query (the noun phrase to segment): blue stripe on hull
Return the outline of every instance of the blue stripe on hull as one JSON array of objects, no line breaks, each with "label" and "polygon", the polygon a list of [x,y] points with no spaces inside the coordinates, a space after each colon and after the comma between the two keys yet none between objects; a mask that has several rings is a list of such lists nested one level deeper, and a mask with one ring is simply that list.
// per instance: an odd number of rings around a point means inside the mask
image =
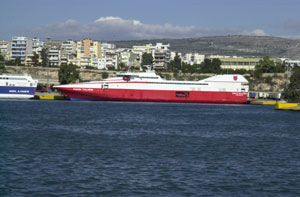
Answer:
[{"label": "blue stripe on hull", "polygon": [[73,101],[104,101],[100,99],[93,99],[79,98],[72,98],[71,96],[70,100]]},{"label": "blue stripe on hull", "polygon": [[0,94],[16,94],[21,95],[19,94],[24,95],[34,95],[35,93],[35,87],[26,87],[10,86],[0,86]]}]

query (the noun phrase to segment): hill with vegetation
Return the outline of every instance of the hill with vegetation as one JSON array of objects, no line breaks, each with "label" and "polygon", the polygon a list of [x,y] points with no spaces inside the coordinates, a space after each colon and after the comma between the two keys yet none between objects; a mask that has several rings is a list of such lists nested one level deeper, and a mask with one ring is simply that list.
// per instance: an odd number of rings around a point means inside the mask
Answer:
[{"label": "hill with vegetation", "polygon": [[223,36],[201,37],[197,38],[177,39],[165,39],[143,40],[119,41],[109,41],[112,43],[116,44],[117,47],[122,48],[130,48],[135,45],[143,45],[151,43],[154,45],[159,42],[166,44],[170,43],[170,50],[180,52],[184,54],[192,52],[197,53],[208,55],[223,55],[253,57],[251,56],[262,57],[266,56],[275,57],[300,58],[300,40],[296,40],[277,37],[263,36],[247,36],[237,35],[235,36]]}]

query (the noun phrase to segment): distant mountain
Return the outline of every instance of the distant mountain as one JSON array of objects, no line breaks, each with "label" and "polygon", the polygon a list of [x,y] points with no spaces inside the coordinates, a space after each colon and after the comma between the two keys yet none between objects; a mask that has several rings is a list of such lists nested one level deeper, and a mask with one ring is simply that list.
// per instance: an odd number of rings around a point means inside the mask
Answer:
[{"label": "distant mountain", "polygon": [[237,35],[235,36],[224,36],[202,37],[198,38],[178,39],[165,39],[143,40],[121,41],[110,41],[110,43],[114,43],[117,47],[122,48],[129,48],[135,45],[143,45],[151,43],[155,45],[158,41],[165,44],[169,43],[171,45],[170,50],[184,53],[195,52],[207,55],[232,55],[249,57],[253,56],[258,57],[268,56],[273,57],[279,57],[300,58],[300,40],[296,40],[277,37],[263,36],[247,36]]}]

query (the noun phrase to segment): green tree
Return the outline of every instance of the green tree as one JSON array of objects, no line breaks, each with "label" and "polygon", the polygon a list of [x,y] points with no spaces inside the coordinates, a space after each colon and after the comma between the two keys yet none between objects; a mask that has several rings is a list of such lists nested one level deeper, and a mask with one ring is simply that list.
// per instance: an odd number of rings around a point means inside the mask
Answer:
[{"label": "green tree", "polygon": [[15,59],[15,65],[19,66],[22,65],[21,59],[22,58],[18,57],[16,58]]},{"label": "green tree", "polygon": [[86,69],[93,69],[91,70],[96,69],[96,67],[87,65],[85,68]]},{"label": "green tree", "polygon": [[6,72],[5,65],[1,65],[0,63],[0,74],[5,73]]},{"label": "green tree", "polygon": [[202,64],[194,64],[192,70],[193,68],[193,72],[197,73],[201,73]]},{"label": "green tree", "polygon": [[152,54],[148,53],[143,53],[142,58],[141,66],[142,64],[142,66],[147,65],[152,65],[153,63],[153,58]]},{"label": "green tree", "polygon": [[189,67],[190,65],[183,62],[182,61],[181,68],[182,72],[184,73],[188,73],[189,71]]},{"label": "green tree", "polygon": [[0,63],[1,63],[5,61],[4,56],[0,54]]},{"label": "green tree", "polygon": [[34,53],[32,59],[31,57],[33,64],[33,66],[39,66],[39,55],[36,53]]},{"label": "green tree", "polygon": [[274,73],[284,73],[286,69],[285,63],[283,62],[281,63],[276,63],[274,70]]},{"label": "green tree", "polygon": [[41,56],[42,62],[41,66],[47,67],[48,65],[48,60],[49,62],[48,57],[48,50],[45,48],[43,48],[41,52]]},{"label": "green tree", "polygon": [[174,58],[174,60],[171,60],[168,65],[168,70],[176,73],[180,70],[182,69],[182,64],[181,59],[177,53],[176,54]]},{"label": "green tree", "polygon": [[122,62],[118,64],[118,70],[123,71],[124,71],[128,70],[128,66],[124,65],[126,64]]},{"label": "green tree", "polygon": [[221,68],[221,61],[217,58],[213,58],[212,60],[207,58],[205,58],[203,62],[200,65],[200,72],[203,73],[221,73],[222,69]]},{"label": "green tree", "polygon": [[5,73],[6,72],[5,67],[5,62],[4,58],[0,53],[0,74]]},{"label": "green tree", "polygon": [[76,69],[77,67],[76,65],[70,64],[62,64],[60,67],[58,75],[60,84],[64,84],[73,83],[80,79],[79,75],[79,71]]},{"label": "green tree", "polygon": [[295,66],[292,71],[292,74],[290,78],[290,82],[287,88],[285,89],[284,94],[286,99],[290,102],[300,102],[300,68],[299,66]]},{"label": "green tree", "polygon": [[200,68],[200,72],[205,73],[210,73],[210,70],[211,60],[207,58],[206,57],[202,63],[201,62]]},{"label": "green tree", "polygon": [[195,65],[185,64],[187,63],[182,62],[182,64],[181,69],[183,73],[191,73],[192,74],[196,72]]},{"label": "green tree", "polygon": [[17,65],[16,64],[14,60],[10,60],[6,62],[6,65],[13,66]]},{"label": "green tree", "polygon": [[260,60],[258,65],[256,65],[255,70],[260,70],[260,72],[265,73],[281,73],[285,71],[285,67],[283,63],[275,63],[272,59],[271,61],[270,57],[267,56]]},{"label": "green tree", "polygon": [[255,69],[253,73],[253,77],[256,79],[261,79],[262,78],[262,74],[263,74],[261,69]]},{"label": "green tree", "polygon": [[222,69],[221,68],[221,63],[220,59],[216,58],[213,58],[211,62],[210,68],[211,72],[216,73],[220,73]]},{"label": "green tree", "polygon": [[181,60],[181,59],[177,53],[176,54],[174,58],[174,64],[173,69],[174,67],[175,71],[177,71],[181,70],[182,65]]},{"label": "green tree", "polygon": [[109,74],[106,72],[102,72],[101,75],[102,75],[102,79],[104,79],[108,78]]}]

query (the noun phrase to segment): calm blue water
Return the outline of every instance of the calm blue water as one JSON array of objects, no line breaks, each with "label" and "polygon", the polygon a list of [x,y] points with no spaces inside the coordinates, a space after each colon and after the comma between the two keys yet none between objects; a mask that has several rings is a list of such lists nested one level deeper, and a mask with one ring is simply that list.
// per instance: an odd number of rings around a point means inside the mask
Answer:
[{"label": "calm blue water", "polygon": [[2,101],[0,107],[0,196],[202,196],[300,196],[300,112],[275,111],[272,106],[176,104],[142,103],[84,102],[56,101]]}]

